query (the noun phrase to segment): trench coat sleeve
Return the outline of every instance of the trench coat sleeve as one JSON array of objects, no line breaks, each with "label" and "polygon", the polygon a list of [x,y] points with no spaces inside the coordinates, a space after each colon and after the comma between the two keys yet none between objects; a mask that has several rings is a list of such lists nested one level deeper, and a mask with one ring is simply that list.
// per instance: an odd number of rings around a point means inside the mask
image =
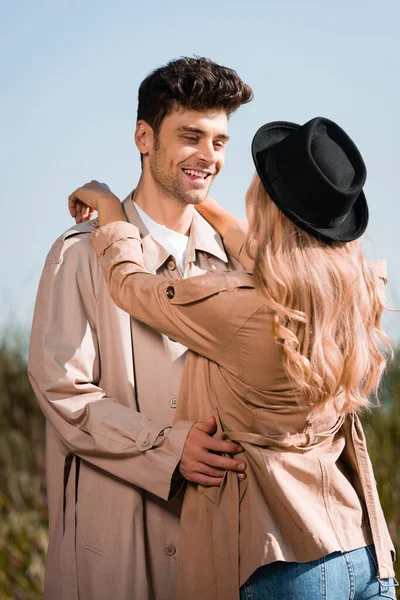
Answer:
[{"label": "trench coat sleeve", "polygon": [[53,250],[49,253],[40,281],[33,322],[28,367],[29,378],[41,408],[46,418],[71,452],[110,474],[148,491],[164,499],[169,499],[173,494],[172,489],[174,472],[180,460],[184,444],[193,422],[180,420],[173,425],[154,421],[134,409],[120,404],[117,398],[108,397],[105,391],[99,385],[101,367],[96,327],[96,285],[102,278],[97,260],[87,235],[73,243],[67,240],[63,245],[62,254]]},{"label": "trench coat sleeve", "polygon": [[[144,266],[140,236],[137,228],[130,223],[120,222],[106,225],[92,234],[91,240],[100,260],[100,264],[111,295],[116,304],[134,317],[166,335],[171,339],[181,343],[197,353],[218,363],[221,353],[243,322],[243,316],[237,311],[230,311],[228,303],[235,304],[238,287],[254,287],[248,274],[223,271],[209,271],[205,274],[181,280],[171,279],[151,274]],[[231,318],[226,320],[226,310],[230,312]],[[222,294],[229,290],[230,294]]]},{"label": "trench coat sleeve", "polygon": [[[249,272],[253,272],[254,266],[254,261],[249,254],[246,245],[246,241],[248,230],[248,224],[247,220],[240,220],[233,224],[226,232],[222,239],[226,251],[230,254]],[[250,248],[255,245],[255,241],[250,241]]]}]

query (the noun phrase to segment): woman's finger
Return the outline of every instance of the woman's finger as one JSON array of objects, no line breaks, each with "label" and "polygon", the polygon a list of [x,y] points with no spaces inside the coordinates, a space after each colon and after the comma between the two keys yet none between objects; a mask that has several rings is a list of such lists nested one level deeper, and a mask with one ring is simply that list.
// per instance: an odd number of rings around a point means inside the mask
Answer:
[{"label": "woman's finger", "polygon": [[76,206],[77,198],[75,192],[74,192],[68,196],[68,205],[69,211],[72,217],[75,218],[76,216]]},{"label": "woman's finger", "polygon": [[76,210],[75,219],[78,224],[82,222],[82,204],[80,200],[76,200],[75,207]]},{"label": "woman's finger", "polygon": [[87,221],[89,218],[89,212],[90,208],[86,204],[82,203],[82,221]]},{"label": "woman's finger", "polygon": [[91,207],[86,205],[86,209],[84,221],[88,221],[92,219],[96,211],[92,208]]}]

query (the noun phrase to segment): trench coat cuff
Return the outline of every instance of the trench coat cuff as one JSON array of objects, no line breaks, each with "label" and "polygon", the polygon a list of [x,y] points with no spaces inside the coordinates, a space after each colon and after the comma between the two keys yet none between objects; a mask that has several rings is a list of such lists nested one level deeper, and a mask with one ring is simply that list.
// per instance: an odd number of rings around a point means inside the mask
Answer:
[{"label": "trench coat cuff", "polygon": [[110,223],[98,229],[91,233],[91,243],[97,254],[99,256],[105,252],[109,246],[122,239],[134,239],[141,241],[139,230],[136,226],[127,222],[119,221]]},{"label": "trench coat cuff", "polygon": [[171,473],[170,474],[170,487],[168,497],[168,501],[180,496],[186,484],[186,480],[180,475],[179,468],[179,463],[181,459],[185,443],[188,435],[195,422],[196,421],[178,420],[173,425],[167,436],[169,449],[175,456],[176,460]]},{"label": "trench coat cuff", "polygon": [[180,472],[179,467],[179,462],[173,474],[171,481],[170,492],[169,491],[168,502],[176,499],[183,499],[183,497],[186,486],[187,481]]}]

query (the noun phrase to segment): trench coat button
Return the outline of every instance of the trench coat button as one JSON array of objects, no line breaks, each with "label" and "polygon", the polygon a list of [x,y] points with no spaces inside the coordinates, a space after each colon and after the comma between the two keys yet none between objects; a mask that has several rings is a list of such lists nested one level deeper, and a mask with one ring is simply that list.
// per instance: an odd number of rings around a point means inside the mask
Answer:
[{"label": "trench coat button", "polygon": [[167,556],[173,556],[176,552],[176,548],[171,544],[166,546],[164,551]]},{"label": "trench coat button", "polygon": [[150,442],[148,440],[144,440],[142,443],[143,448],[144,447],[147,447],[148,446]]},{"label": "trench coat button", "polygon": [[169,405],[170,407],[175,409],[177,405],[177,399],[175,398],[171,398],[169,401]]},{"label": "trench coat button", "polygon": [[175,260],[169,260],[167,264],[167,268],[172,271],[176,269],[176,265],[174,261]]},{"label": "trench coat button", "polygon": [[172,286],[168,286],[166,293],[168,298],[171,299],[174,297],[175,293],[174,287]]}]

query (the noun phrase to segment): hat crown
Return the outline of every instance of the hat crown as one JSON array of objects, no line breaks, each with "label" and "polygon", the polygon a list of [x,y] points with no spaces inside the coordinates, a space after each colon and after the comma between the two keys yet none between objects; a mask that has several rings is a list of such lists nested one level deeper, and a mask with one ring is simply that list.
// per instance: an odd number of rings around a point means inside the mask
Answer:
[{"label": "hat crown", "polygon": [[349,190],[354,182],[355,176],[355,170],[343,149],[333,140],[327,136],[323,135],[316,135],[311,141],[311,154],[315,162],[324,176],[337,188],[343,191]]},{"label": "hat crown", "polygon": [[347,213],[361,191],[366,178],[366,169],[360,153],[348,135],[337,125],[330,120],[319,117],[310,121],[292,133],[271,149],[271,154],[275,156],[277,167],[283,179],[299,200],[320,216],[327,215],[327,223]]},{"label": "hat crown", "polygon": [[[332,239],[338,239],[333,232],[349,217],[353,215],[353,207],[362,194],[364,209],[363,224],[364,230],[368,219],[368,213],[362,189],[366,179],[366,168],[360,153],[354,143],[344,130],[331,120],[318,116],[301,126],[293,123],[276,122],[265,125],[257,132],[253,141],[253,156],[259,175],[271,197],[281,210],[301,226],[311,231],[332,230]],[[326,238],[331,237],[328,231]]]}]

